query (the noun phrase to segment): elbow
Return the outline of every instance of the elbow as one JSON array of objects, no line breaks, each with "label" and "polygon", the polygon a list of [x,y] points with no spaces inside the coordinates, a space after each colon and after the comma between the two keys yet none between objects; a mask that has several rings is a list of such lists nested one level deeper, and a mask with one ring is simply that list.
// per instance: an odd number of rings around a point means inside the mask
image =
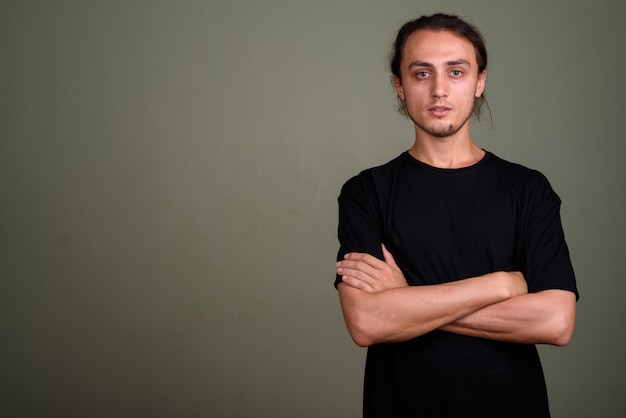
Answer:
[{"label": "elbow", "polygon": [[561,347],[568,345],[571,340],[573,335],[576,316],[576,302],[575,295],[567,291],[555,290],[550,292],[551,299],[549,305],[552,308],[546,312],[545,320],[543,322],[544,325],[543,336],[544,334],[543,343]]},{"label": "elbow", "polygon": [[573,334],[573,324],[570,326],[563,326],[554,333],[549,344],[560,347],[563,347],[569,344],[572,338]]},{"label": "elbow", "polygon": [[350,335],[355,344],[360,347],[368,347],[376,343],[376,340],[372,331],[371,332],[372,328],[366,318],[363,318],[363,315],[354,315],[350,320],[346,319],[346,324]]},{"label": "elbow", "polygon": [[547,343],[559,347],[563,347],[569,344],[572,338],[574,329],[575,319],[575,315],[572,313],[565,313],[567,314],[562,314],[555,318],[550,328],[550,334]]},{"label": "elbow", "polygon": [[357,334],[350,333],[351,336],[355,344],[360,347],[365,348],[366,348],[374,344],[373,340],[369,338],[369,337],[365,335]]},{"label": "elbow", "polygon": [[555,335],[553,336],[550,341],[546,342],[549,344],[559,347],[563,347],[567,345],[571,340],[572,334],[570,333],[561,333],[563,334]]},{"label": "elbow", "polygon": [[339,291],[341,306],[343,313],[345,324],[350,335],[355,344],[361,347],[368,347],[378,342],[375,337],[375,333],[377,312],[372,307],[371,301],[372,295],[366,293],[360,290],[354,289],[342,284],[338,287]]}]

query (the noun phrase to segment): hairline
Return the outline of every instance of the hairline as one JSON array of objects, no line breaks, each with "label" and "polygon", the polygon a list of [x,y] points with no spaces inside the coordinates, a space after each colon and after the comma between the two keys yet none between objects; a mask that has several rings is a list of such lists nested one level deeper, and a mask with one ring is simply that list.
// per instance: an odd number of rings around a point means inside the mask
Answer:
[{"label": "hairline", "polygon": [[[401,55],[403,59],[406,57],[405,51],[407,47],[409,38],[421,32],[432,32],[436,33],[441,32],[447,32],[469,43],[474,51],[474,56],[478,75],[484,73],[487,69],[480,70],[479,57],[480,53],[477,47],[470,38],[448,28],[421,28],[412,32],[407,36],[401,51]],[[399,67],[400,72],[398,76],[397,75],[399,81],[402,82],[402,68],[401,61]],[[413,62],[405,68],[412,68]],[[426,63],[425,60],[421,62]],[[433,65],[427,66],[425,67],[430,67]],[[460,61],[458,60],[452,60],[455,61]]]}]

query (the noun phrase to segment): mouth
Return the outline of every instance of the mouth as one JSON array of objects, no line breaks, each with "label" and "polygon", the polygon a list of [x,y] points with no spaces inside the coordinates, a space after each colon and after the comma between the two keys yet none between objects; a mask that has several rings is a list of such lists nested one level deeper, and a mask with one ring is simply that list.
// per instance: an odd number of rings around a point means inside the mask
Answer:
[{"label": "mouth", "polygon": [[434,106],[427,109],[433,115],[437,117],[442,117],[449,113],[452,109],[446,106]]}]

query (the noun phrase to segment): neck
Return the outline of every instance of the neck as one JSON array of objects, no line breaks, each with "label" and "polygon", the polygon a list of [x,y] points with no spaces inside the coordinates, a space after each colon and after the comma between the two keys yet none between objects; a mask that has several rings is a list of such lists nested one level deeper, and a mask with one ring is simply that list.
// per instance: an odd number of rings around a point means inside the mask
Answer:
[{"label": "neck", "polygon": [[416,139],[414,144],[409,151],[412,156],[423,163],[439,168],[461,168],[470,166],[481,160],[486,152],[475,144],[467,132],[465,135],[455,135],[448,137],[440,138],[422,134],[416,134]]}]

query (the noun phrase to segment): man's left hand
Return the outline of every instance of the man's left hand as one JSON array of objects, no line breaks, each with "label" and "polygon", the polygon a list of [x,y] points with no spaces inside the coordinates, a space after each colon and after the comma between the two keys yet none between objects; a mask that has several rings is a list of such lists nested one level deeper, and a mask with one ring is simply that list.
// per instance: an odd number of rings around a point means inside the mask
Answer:
[{"label": "man's left hand", "polygon": [[396,263],[391,253],[382,245],[384,261],[366,253],[347,253],[343,260],[336,263],[337,274],[341,275],[343,283],[369,293],[375,293],[383,290],[400,287],[407,287],[408,284],[402,272]]}]

